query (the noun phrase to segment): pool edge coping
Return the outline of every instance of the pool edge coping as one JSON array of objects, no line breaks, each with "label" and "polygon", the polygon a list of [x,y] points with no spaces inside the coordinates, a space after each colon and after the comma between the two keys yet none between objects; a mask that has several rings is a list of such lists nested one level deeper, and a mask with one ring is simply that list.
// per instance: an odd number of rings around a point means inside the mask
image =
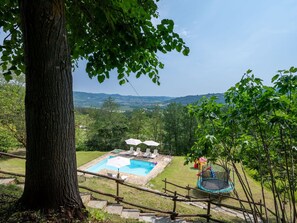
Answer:
[{"label": "pool edge coping", "polygon": [[[133,174],[126,173],[122,173],[122,175],[126,175],[128,176],[127,181],[128,183],[132,183],[138,185],[146,185],[150,180],[154,178],[162,172],[163,172],[166,167],[172,161],[172,157],[170,156],[164,155],[160,155],[155,158],[151,160],[141,159],[141,157],[130,157],[133,159],[149,162],[157,162],[156,166],[145,176],[141,176]],[[107,152],[107,153],[89,162],[84,164],[77,169],[81,170],[85,170],[99,162],[103,160],[112,155],[116,156],[120,155],[124,156],[124,154],[116,154],[109,152]],[[98,173],[106,175],[107,169],[104,169],[98,172]],[[108,170],[108,172],[115,173],[118,171]],[[87,177],[94,177],[91,175]]]}]

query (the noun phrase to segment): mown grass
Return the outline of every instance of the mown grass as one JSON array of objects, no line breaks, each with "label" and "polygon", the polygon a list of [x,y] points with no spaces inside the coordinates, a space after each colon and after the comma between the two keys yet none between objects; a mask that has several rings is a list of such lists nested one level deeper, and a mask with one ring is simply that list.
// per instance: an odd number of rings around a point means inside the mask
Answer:
[{"label": "mown grass", "polygon": [[[163,181],[165,178],[171,182],[185,187],[188,186],[196,188],[197,176],[198,170],[193,168],[192,164],[184,165],[184,157],[173,157],[173,161],[169,165],[163,172],[149,182],[149,186],[155,189],[163,191],[165,184]],[[255,180],[248,175],[247,174],[247,178],[254,197],[255,198],[255,202],[259,202],[262,198],[261,187],[260,183]],[[241,199],[246,200],[244,192],[242,187],[236,175],[234,175],[235,185],[235,189]],[[265,194],[267,207],[272,210],[274,209],[273,202],[273,197],[272,192],[265,188]],[[167,189],[172,191],[176,191],[181,194],[187,195],[187,191],[183,189],[167,184]],[[199,198],[208,196],[207,194],[202,192],[198,190],[190,190],[190,196],[198,197]],[[224,199],[220,202],[227,204],[235,206],[240,208],[240,205],[238,201],[231,199]],[[243,177],[242,169],[238,167],[239,171],[242,177]],[[228,194],[234,196],[234,193]],[[231,173],[231,179],[233,176]],[[247,205],[244,206],[247,207]]]},{"label": "mown grass", "polygon": [[2,157],[0,159],[0,170],[16,173],[24,174],[25,172],[25,160],[21,159],[14,158]]},{"label": "mown grass", "polygon": [[[167,198],[146,192],[140,191],[120,184],[119,191],[120,191],[119,196],[124,197],[124,201],[142,206],[148,207],[167,212],[173,211],[173,201]],[[88,187],[98,191],[111,194],[116,195],[116,184],[114,181],[100,178],[86,178],[85,182],[80,182],[80,185]],[[187,204],[178,202],[176,208],[176,212],[180,214],[206,214],[206,210],[201,209]],[[217,219],[224,220],[227,222],[241,222],[240,219],[233,218],[229,216],[222,213],[211,212],[212,216]],[[95,198],[99,199],[106,200],[111,203],[116,203],[115,199],[104,195],[92,194]],[[130,208],[135,208],[135,207],[125,204],[124,205],[125,207]],[[147,212],[151,212],[143,208],[142,211]],[[201,222],[205,222],[204,219],[201,219]]]},{"label": "mown grass", "polygon": [[[164,171],[155,178],[150,181],[147,186],[155,190],[163,191],[164,183],[162,180],[166,179],[171,182],[183,186],[196,187],[197,174],[197,170],[191,167],[193,165],[183,165],[184,161],[184,157],[173,157],[172,161]],[[120,196],[125,197],[125,201],[166,211],[172,211],[173,203],[171,200],[153,194],[137,191],[137,190],[120,185]],[[106,193],[115,194],[116,192],[116,185],[114,181],[98,178],[87,178],[85,181],[84,177],[79,177],[80,185],[86,186]],[[0,158],[0,169],[11,172],[24,173],[25,162],[22,160],[11,158],[5,158],[7,159]],[[77,159],[78,167],[106,153],[97,151],[89,152],[79,151],[81,152],[77,152]],[[178,204],[176,212],[184,214],[206,214],[206,211],[186,204]],[[251,188],[252,188],[254,196],[259,199],[261,198],[261,191],[260,184],[248,176]],[[215,212],[213,214],[214,218],[223,219],[227,219],[227,221],[235,222],[236,221],[240,222],[240,219],[231,218],[230,216]],[[244,198],[244,193],[236,177],[235,180],[235,186],[238,193],[241,198]],[[267,202],[268,208],[273,207],[272,196],[270,192],[266,190]],[[207,195],[196,190],[191,190],[189,195],[201,198]],[[167,189],[174,191],[176,191],[181,194],[187,195],[186,191],[182,189],[167,185]],[[226,198],[223,203],[239,206],[238,202]],[[109,200],[111,202],[116,202],[112,199],[96,195],[97,198]]]},{"label": "mown grass", "polygon": [[107,153],[106,152],[96,151],[78,151],[77,153],[76,151],[77,161],[77,165],[78,167],[83,165],[103,155]]},{"label": "mown grass", "polygon": [[[14,158],[6,157],[2,156],[4,157],[0,157],[0,170],[16,173],[19,173],[24,174],[25,172],[25,160]],[[77,165],[78,167],[88,162],[105,154],[107,152],[95,151],[80,151],[76,153],[77,157]]]}]

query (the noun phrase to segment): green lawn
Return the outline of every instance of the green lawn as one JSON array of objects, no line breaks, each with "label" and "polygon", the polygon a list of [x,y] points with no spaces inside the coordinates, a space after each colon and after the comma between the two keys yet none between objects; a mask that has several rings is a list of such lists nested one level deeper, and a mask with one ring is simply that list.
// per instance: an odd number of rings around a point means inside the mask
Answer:
[{"label": "green lawn", "polygon": [[0,170],[1,170],[14,173],[19,173],[24,174],[25,172],[25,160],[15,158],[11,158],[3,157],[1,158],[0,159]]},{"label": "green lawn", "polygon": [[[15,158],[2,157],[1,159],[0,157],[0,170],[16,173],[20,173],[24,174],[25,172],[25,160],[23,160]],[[107,152],[93,151],[80,151],[76,153],[77,155],[77,165],[78,167],[84,164],[105,154]]]},{"label": "green lawn", "polygon": [[[171,182],[185,187],[185,186],[189,185],[191,187],[196,187],[197,176],[198,170],[193,168],[192,169],[192,164],[187,165],[183,165],[184,161],[184,157],[173,157],[173,160],[169,166],[160,174],[149,182],[149,187],[162,191],[164,187],[165,183],[161,181],[165,179]],[[256,199],[255,202],[259,202],[262,197],[261,191],[261,187],[260,183],[254,180],[254,179],[247,175],[248,180],[254,197]],[[246,200],[244,192],[239,182],[237,177],[235,175],[235,188],[240,198]],[[265,189],[266,201],[268,208],[273,209],[273,197],[271,192],[267,189]],[[187,195],[187,191],[167,184],[167,189],[174,191],[176,190],[179,194]],[[206,196],[206,194],[197,190],[191,190],[189,195],[199,197]],[[227,204],[234,205],[239,207],[239,203],[237,201],[230,199],[225,199],[221,202]]]},{"label": "green lawn", "polygon": [[77,165],[78,167],[83,165],[84,164],[89,162],[105,154],[106,154],[106,152],[96,151],[79,151],[76,153],[77,157]]},{"label": "green lawn", "polygon": [[[197,170],[192,168],[192,165],[183,165],[184,161],[184,157],[173,157],[172,161],[164,171],[155,178],[150,181],[147,186],[163,192],[164,182],[161,181],[166,178],[169,181],[182,186],[188,186],[195,187],[197,178],[196,174]],[[173,202],[162,197],[139,191],[124,186],[120,186],[120,196],[124,196],[126,201],[135,203],[141,205],[169,211],[172,210]],[[116,185],[114,181],[97,178],[87,178],[87,180],[80,176],[80,184],[107,193],[115,194],[116,190]],[[20,173],[24,173],[24,168],[25,164],[24,160],[12,158],[5,159],[1,157],[0,162],[0,169],[6,171]],[[88,152],[81,151],[77,153],[77,159],[78,167],[96,158],[105,154],[105,152],[94,151]],[[179,213],[187,214],[201,213],[205,214],[207,211],[184,204],[178,204],[177,209]],[[261,195],[261,191],[259,183],[249,177],[249,180],[255,196],[260,199]],[[215,218],[224,219],[228,219],[233,222],[239,219],[232,219],[228,216],[216,213],[212,213]],[[186,195],[186,191],[172,186],[167,186],[167,189]],[[243,199],[243,191],[236,178],[235,183],[236,190]],[[271,193],[267,191],[267,205],[272,208],[273,203]],[[200,197],[206,195],[193,189],[189,195]],[[234,205],[238,205],[235,201],[226,199],[223,202]],[[112,202],[115,200],[100,196],[97,198],[105,198]]]}]

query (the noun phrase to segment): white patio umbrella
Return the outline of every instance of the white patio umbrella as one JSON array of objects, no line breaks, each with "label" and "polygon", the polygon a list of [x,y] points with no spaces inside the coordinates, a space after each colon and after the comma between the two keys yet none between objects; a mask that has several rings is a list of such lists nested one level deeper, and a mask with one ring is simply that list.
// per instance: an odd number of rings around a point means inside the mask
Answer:
[{"label": "white patio umbrella", "polygon": [[128,158],[123,157],[119,156],[116,156],[116,157],[108,159],[106,165],[111,166],[118,168],[118,172],[119,172],[119,168],[129,165],[130,165],[130,159]]},{"label": "white patio umbrella", "polygon": [[150,140],[142,142],[148,146],[159,146],[160,144],[160,143]]},{"label": "white patio umbrella", "polygon": [[125,144],[137,146],[138,145],[142,143],[142,141],[138,139],[135,139],[131,138],[124,141],[127,143]]}]

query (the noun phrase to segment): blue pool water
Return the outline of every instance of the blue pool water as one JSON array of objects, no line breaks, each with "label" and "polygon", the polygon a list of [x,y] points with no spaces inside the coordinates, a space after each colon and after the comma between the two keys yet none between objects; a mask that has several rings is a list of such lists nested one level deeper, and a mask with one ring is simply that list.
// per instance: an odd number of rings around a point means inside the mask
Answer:
[{"label": "blue pool water", "polygon": [[[155,163],[139,160],[130,159],[130,164],[129,166],[125,166],[120,168],[120,172],[138,175],[141,176],[145,176],[155,167]],[[85,171],[87,171],[95,173],[98,173],[100,170],[105,169],[117,171],[119,169],[118,168],[111,166],[106,165],[107,161],[109,158],[113,158],[115,156],[111,156],[107,158],[90,167]]]}]

